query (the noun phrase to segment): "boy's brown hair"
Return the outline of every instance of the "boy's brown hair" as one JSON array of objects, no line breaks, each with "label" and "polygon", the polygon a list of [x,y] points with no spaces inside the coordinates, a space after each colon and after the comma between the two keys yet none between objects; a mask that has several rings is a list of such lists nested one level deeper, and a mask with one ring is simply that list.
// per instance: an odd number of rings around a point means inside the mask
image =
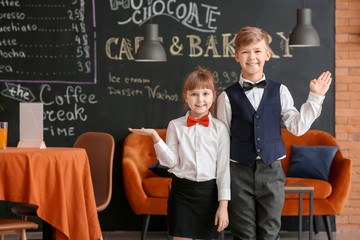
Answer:
[{"label": "boy's brown hair", "polygon": [[264,40],[267,48],[270,49],[269,44],[268,37],[268,33],[261,29],[256,27],[250,27],[248,26],[241,29],[236,36],[235,41],[236,51],[237,53],[241,46],[245,46],[252,43],[257,43],[263,40]]}]

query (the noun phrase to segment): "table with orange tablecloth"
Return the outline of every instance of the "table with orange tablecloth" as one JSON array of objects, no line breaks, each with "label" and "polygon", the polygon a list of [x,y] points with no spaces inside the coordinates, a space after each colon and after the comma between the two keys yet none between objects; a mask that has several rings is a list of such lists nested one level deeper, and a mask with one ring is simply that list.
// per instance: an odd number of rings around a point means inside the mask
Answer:
[{"label": "table with orange tablecloth", "polygon": [[57,148],[49,147],[45,149],[32,149],[9,147],[8,149],[0,150],[0,200],[33,204],[38,206],[37,215],[52,226],[54,230],[54,237],[58,240],[68,239],[75,240],[93,240],[101,238],[101,231],[97,213],[89,163],[85,149],[73,148]]}]

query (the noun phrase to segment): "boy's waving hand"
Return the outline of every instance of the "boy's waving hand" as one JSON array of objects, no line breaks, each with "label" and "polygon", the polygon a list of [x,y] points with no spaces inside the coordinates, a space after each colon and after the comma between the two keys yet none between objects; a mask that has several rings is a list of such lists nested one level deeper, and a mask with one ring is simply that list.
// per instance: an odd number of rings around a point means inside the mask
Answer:
[{"label": "boy's waving hand", "polygon": [[316,79],[311,80],[310,84],[310,88],[311,92],[315,93],[319,95],[324,96],[328,90],[332,80],[331,75],[332,74],[328,71],[327,71],[325,72],[324,72]]}]

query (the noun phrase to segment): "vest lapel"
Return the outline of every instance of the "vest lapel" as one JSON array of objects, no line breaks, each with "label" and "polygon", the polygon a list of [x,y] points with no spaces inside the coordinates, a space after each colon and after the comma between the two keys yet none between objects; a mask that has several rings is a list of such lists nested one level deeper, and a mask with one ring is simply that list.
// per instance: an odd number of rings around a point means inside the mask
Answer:
[{"label": "vest lapel", "polygon": [[264,101],[266,101],[263,99],[267,99],[267,97],[269,93],[269,89],[270,87],[268,85],[271,84],[270,81],[266,80],[265,79],[266,83],[267,86],[264,89],[263,95],[260,102],[260,103],[258,107],[257,112],[261,112],[263,108],[264,104],[265,105]]},{"label": "vest lapel", "polygon": [[254,115],[256,111],[255,110],[253,106],[249,100],[239,82],[239,86],[242,97],[242,101],[244,101],[248,106],[246,107],[246,111],[247,110],[253,115]]}]

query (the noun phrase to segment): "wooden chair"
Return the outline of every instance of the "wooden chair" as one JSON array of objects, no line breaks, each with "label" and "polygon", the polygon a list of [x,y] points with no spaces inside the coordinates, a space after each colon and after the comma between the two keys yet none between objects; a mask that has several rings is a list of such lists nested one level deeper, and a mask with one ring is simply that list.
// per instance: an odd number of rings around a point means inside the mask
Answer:
[{"label": "wooden chair", "polygon": [[103,211],[109,204],[111,199],[112,193],[113,165],[115,143],[112,135],[106,133],[94,132],[86,132],[79,136],[75,143],[73,147],[78,148],[83,148],[86,150],[89,160],[92,178],[97,209],[98,212]]},{"label": "wooden chair", "polygon": [[37,223],[22,220],[18,219],[8,218],[1,218],[0,216],[0,240],[4,240],[5,239],[5,235],[10,234],[17,234],[15,233],[21,234],[20,240],[26,240],[26,229],[37,229],[38,227]]},{"label": "wooden chair", "polygon": [[[86,132],[79,136],[74,144],[73,148],[83,148],[86,150],[89,160],[90,167],[94,190],[95,199],[98,212],[103,211],[109,204],[111,199],[112,193],[113,165],[115,143],[113,138],[110,134],[98,132]],[[38,207],[31,204],[23,204],[12,207],[12,212],[23,217],[23,220],[26,220],[28,216],[37,216],[36,211]]]}]

